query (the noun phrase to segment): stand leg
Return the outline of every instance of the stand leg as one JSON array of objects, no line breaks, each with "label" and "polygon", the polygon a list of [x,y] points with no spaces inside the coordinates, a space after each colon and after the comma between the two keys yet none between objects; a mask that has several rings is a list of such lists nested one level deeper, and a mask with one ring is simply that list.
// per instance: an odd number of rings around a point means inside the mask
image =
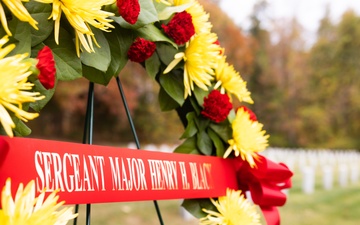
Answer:
[{"label": "stand leg", "polygon": [[[126,99],[122,86],[121,82],[118,76],[116,79],[118,87],[123,103],[126,113],[134,138],[137,148],[138,149],[140,149],[140,145],[136,131],[132,118],[130,112]],[[164,225],[164,224],[160,210],[160,209],[156,200],[153,200],[154,204],[157,214],[160,224],[160,225]]]},{"label": "stand leg", "polygon": [[[84,129],[83,136],[83,144],[90,144],[90,146],[93,142],[93,131],[94,111],[94,83],[90,81],[89,85],[88,96],[86,113]],[[90,225],[91,217],[91,204],[87,204],[86,207],[86,225]],[[78,203],[75,207],[75,213],[78,213],[79,209]],[[76,225],[77,223],[77,218],[75,218],[73,224]]]}]

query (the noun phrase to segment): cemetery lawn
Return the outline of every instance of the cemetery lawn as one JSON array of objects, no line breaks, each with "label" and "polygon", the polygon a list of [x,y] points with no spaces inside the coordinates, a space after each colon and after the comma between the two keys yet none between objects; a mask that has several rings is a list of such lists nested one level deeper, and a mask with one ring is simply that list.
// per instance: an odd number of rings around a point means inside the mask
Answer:
[{"label": "cemetery lawn", "polygon": [[312,194],[308,195],[304,194],[299,190],[290,191],[289,199],[286,205],[280,209],[281,217],[281,221],[283,225],[326,225],[330,224],[335,225],[356,225],[360,224],[360,185],[353,186],[341,189],[337,188],[328,191],[324,190],[317,190]]},{"label": "cemetery lawn", "polygon": [[[145,202],[112,203],[106,204],[93,204],[91,207],[91,224],[94,225],[158,225],[160,224],[157,216],[153,201],[147,201]],[[192,218],[188,220],[184,219],[181,215],[180,207],[182,200],[163,200],[161,201],[157,201],[161,211],[163,221],[165,225],[197,225],[198,223],[196,219]],[[85,224],[86,205],[81,205],[79,210],[80,214],[78,220],[78,224]],[[71,220],[68,224],[72,224]]]},{"label": "cemetery lawn", "polygon": [[321,177],[317,176],[315,191],[311,194],[304,194],[301,189],[301,176],[299,173],[294,176],[293,183],[293,187],[289,192],[288,199],[286,205],[280,208],[281,220],[281,225],[326,225],[330,224],[337,225],[356,225],[360,224],[360,183],[354,184],[349,183],[347,187],[341,188],[336,182],[336,178],[334,181],[334,187],[330,190],[323,190],[321,182]]},{"label": "cemetery lawn", "polygon": [[[332,190],[323,190],[320,177],[317,180],[314,194],[303,194],[301,188],[301,173],[296,173],[293,180],[293,187],[289,192],[287,204],[280,208],[281,220],[281,225],[356,225],[360,224],[360,183],[356,184],[350,184],[345,188],[341,188],[335,183]],[[91,224],[96,225],[159,225],[153,201],[148,202],[115,203],[103,204],[93,204],[91,208]],[[181,200],[157,201],[162,212],[163,220],[165,225],[194,225],[198,224],[197,219],[191,219],[187,220],[182,217],[180,211]],[[80,205],[80,214],[78,224],[85,224],[85,205]],[[267,223],[261,222],[265,225]]]}]

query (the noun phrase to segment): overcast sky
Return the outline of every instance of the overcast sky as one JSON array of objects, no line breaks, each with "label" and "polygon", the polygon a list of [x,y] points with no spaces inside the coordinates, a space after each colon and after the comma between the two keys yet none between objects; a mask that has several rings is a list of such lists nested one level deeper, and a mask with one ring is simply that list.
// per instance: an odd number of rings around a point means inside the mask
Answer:
[{"label": "overcast sky", "polygon": [[[289,18],[296,16],[299,22],[303,25],[305,29],[311,32],[315,32],[317,29],[319,24],[319,20],[324,16],[326,4],[330,6],[330,14],[334,21],[338,21],[344,11],[350,8],[354,9],[360,15],[360,0],[268,0],[269,5],[268,8],[268,15],[272,18]],[[248,18],[252,11],[253,6],[258,0],[221,0],[220,5],[224,11],[228,13],[229,16],[233,18],[236,23],[246,30],[249,26],[249,22]]]}]

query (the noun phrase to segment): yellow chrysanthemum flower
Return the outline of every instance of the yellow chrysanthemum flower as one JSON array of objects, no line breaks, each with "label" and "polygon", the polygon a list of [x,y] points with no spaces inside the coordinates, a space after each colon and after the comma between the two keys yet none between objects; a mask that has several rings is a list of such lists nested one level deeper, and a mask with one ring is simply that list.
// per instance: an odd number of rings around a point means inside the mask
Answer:
[{"label": "yellow chrysanthemum flower", "polygon": [[45,96],[39,96],[40,93],[36,92],[29,92],[34,84],[27,82],[27,78],[33,73],[29,70],[33,63],[24,60],[27,56],[27,54],[20,54],[4,58],[4,57],[16,47],[12,43],[4,48],[1,47],[9,41],[7,35],[0,40],[0,122],[8,136],[13,137],[12,128],[16,127],[7,110],[11,111],[20,119],[26,122],[37,117],[40,114],[27,112],[22,109],[22,103],[34,102],[43,99]]},{"label": "yellow chrysanthemum flower", "polygon": [[185,52],[181,52],[176,54],[174,59],[168,66],[163,73],[165,74],[172,70],[181,60],[184,60],[184,85],[185,89],[184,98],[186,99],[189,94],[191,97],[191,91],[194,90],[194,83],[202,89],[207,91],[209,86],[211,85],[211,81],[214,79],[214,69],[217,65],[217,61],[219,60],[220,45],[214,44],[217,39],[217,35],[213,33],[203,33],[205,34],[194,35],[186,45]]},{"label": "yellow chrysanthemum flower", "polygon": [[[1,3],[3,2],[14,16],[16,16],[20,21],[27,22],[35,29],[38,30],[37,26],[38,22],[31,17],[31,16],[20,0],[1,0],[0,3],[0,20],[3,27],[7,35],[11,36],[12,34],[9,29],[7,23],[6,15],[3,7]],[[24,2],[28,2],[26,1],[24,0]]]},{"label": "yellow chrysanthemum flower", "polygon": [[173,5],[176,6],[191,3],[193,4],[188,8],[186,10],[192,17],[192,21],[195,29],[195,33],[197,34],[206,33],[210,33],[211,31],[212,25],[209,21],[210,14],[206,13],[203,7],[198,1],[194,0],[173,0]]},{"label": "yellow chrysanthemum flower", "polygon": [[57,203],[59,196],[57,196],[57,191],[52,192],[45,200],[45,191],[42,191],[36,199],[35,194],[35,184],[34,180],[29,182],[24,189],[22,183],[20,184],[16,193],[15,199],[12,198],[11,191],[11,181],[9,177],[2,191],[1,198],[2,209],[0,211],[0,224],[5,225],[37,225],[41,224],[64,225],[70,220],[76,217],[78,215],[72,213],[72,208],[64,208],[60,211],[56,211],[64,204],[64,201]]},{"label": "yellow chrysanthemum flower", "polygon": [[239,73],[235,71],[234,67],[226,62],[226,57],[222,56],[221,60],[218,61],[218,65],[215,71],[215,75],[217,82],[214,87],[216,89],[220,87],[222,88],[220,90],[223,95],[226,91],[226,93],[235,95],[238,99],[240,101],[241,101],[253,104],[253,101],[250,96],[250,93],[246,87],[246,82],[244,81]]},{"label": "yellow chrysanthemum flower", "polygon": [[269,135],[265,135],[266,131],[262,130],[263,125],[257,121],[252,121],[248,112],[246,112],[243,108],[239,108],[236,113],[236,117],[232,123],[233,139],[228,140],[229,146],[224,155],[224,158],[228,157],[233,150],[236,157],[240,155],[242,159],[247,161],[251,167],[255,166],[254,158],[256,159],[257,155],[256,153],[264,150],[268,145],[268,141]]},{"label": "yellow chrysanthemum flower", "polygon": [[226,196],[219,197],[217,201],[211,199],[212,203],[217,207],[218,212],[205,209],[203,211],[209,214],[205,217],[200,219],[200,224],[203,225],[260,225],[260,216],[257,211],[255,206],[245,199],[240,190],[238,191],[227,189]]},{"label": "yellow chrysanthemum flower", "polygon": [[56,44],[59,42],[59,36],[60,20],[62,12],[64,13],[67,19],[72,26],[75,30],[75,39],[77,55],[80,56],[80,48],[79,44],[81,43],[82,47],[88,52],[94,52],[93,44],[92,42],[93,40],[98,47],[96,40],[92,31],[89,25],[107,32],[109,28],[113,28],[115,27],[109,23],[113,21],[109,17],[114,15],[114,13],[109,12],[101,10],[102,6],[113,4],[117,0],[35,0],[43,3],[52,3],[52,13],[50,16],[55,22],[55,26],[54,31]]}]

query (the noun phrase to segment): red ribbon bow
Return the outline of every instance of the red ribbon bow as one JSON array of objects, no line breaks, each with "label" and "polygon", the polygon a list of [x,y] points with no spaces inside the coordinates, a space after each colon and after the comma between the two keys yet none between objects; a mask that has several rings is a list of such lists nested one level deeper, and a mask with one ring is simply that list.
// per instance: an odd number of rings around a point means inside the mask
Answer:
[{"label": "red ribbon bow", "polygon": [[280,225],[280,218],[277,206],[281,206],[285,204],[286,200],[286,195],[282,191],[282,189],[291,188],[291,177],[293,174],[284,163],[276,163],[260,155],[258,155],[256,166],[255,168],[251,168],[249,164],[241,159],[240,157],[236,158],[236,165],[239,188],[244,192],[246,191],[250,191],[253,202],[260,206],[266,221],[268,225]]}]

